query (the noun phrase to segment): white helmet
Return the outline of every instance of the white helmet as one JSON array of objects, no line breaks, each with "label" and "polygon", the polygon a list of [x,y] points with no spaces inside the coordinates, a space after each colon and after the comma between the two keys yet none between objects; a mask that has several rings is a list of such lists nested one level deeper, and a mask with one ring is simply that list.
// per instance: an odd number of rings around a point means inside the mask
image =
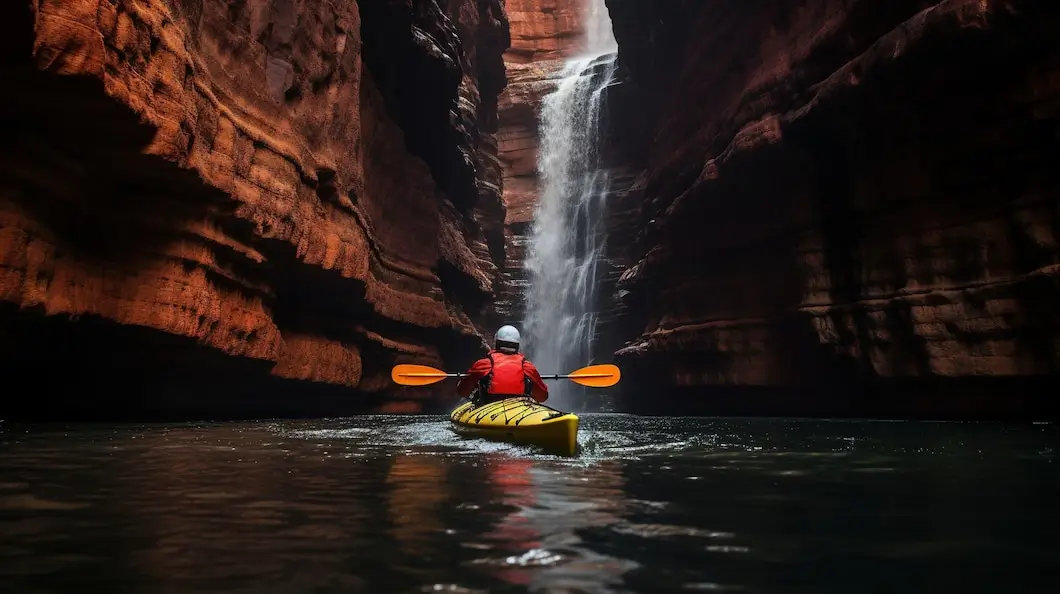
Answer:
[{"label": "white helmet", "polygon": [[511,343],[517,346],[520,344],[520,332],[513,326],[509,325],[505,325],[498,330],[495,336],[495,341],[498,343]]}]

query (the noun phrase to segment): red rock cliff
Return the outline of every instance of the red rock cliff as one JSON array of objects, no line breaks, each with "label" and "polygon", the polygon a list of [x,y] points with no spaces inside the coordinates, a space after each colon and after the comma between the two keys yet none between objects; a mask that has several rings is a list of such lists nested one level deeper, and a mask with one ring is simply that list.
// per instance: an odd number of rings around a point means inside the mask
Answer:
[{"label": "red rock cliff", "polygon": [[34,404],[97,411],[182,409],[193,414],[314,414],[379,408],[415,410],[436,391],[395,392],[388,377],[391,364],[404,361],[464,366],[482,343],[477,325],[489,320],[503,252],[501,177],[496,145],[497,99],[505,84],[502,55],[510,40],[501,0],[326,2],[322,0],[46,0],[39,2],[5,2],[0,14],[5,54],[0,212],[0,355],[5,376],[35,387]]},{"label": "red rock cliff", "polygon": [[584,46],[584,0],[506,0],[506,6],[511,26],[511,47],[503,54],[509,83],[501,95],[499,105],[499,155],[503,168],[503,197],[506,208],[505,229],[507,262],[504,268],[505,280],[496,304],[498,314],[508,323],[521,319],[525,276],[522,269],[527,230],[537,203],[538,182],[537,161],[539,142],[539,117],[542,98],[555,89],[555,76],[566,58]]},{"label": "red rock cliff", "polygon": [[634,224],[621,224],[621,233],[636,229],[618,294],[632,339],[618,351],[629,409],[774,414],[887,414],[925,416],[1054,415],[1060,359],[1058,160],[1060,153],[1060,14],[1049,2],[1008,0],[856,0],[749,2],[607,0],[618,43],[624,83],[616,90],[611,121],[630,149],[623,158],[640,172],[620,201],[640,205]]}]

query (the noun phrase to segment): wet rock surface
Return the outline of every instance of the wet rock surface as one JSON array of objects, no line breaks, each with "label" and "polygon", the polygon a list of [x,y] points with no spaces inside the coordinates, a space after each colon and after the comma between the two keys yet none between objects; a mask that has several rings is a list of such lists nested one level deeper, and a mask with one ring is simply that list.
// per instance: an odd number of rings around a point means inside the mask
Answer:
[{"label": "wet rock surface", "polygon": [[501,54],[508,45],[508,24],[499,0],[452,0],[448,2],[375,2],[168,0],[80,0],[71,2],[6,3],[1,10],[5,56],[3,174],[0,198],[0,355],[6,375],[36,381],[45,397],[24,407],[46,410],[57,397],[77,413],[132,406],[153,413],[173,405],[205,414],[297,414],[430,406],[437,389],[390,395],[389,365],[404,361],[461,366],[478,355],[504,257],[496,103],[505,82]]},{"label": "wet rock surface", "polygon": [[628,409],[779,414],[895,414],[916,416],[1055,415],[1056,372],[1060,366],[1057,169],[1060,77],[1059,12],[1036,1],[868,1],[741,3],[715,1],[655,2],[606,0],[620,47],[621,83],[615,90],[611,122],[627,148],[613,162],[640,171],[630,183],[615,188],[623,205],[639,205],[635,223],[620,217],[613,229],[634,236],[620,252],[627,262],[615,293],[615,317],[627,342],[616,354],[624,369]]}]

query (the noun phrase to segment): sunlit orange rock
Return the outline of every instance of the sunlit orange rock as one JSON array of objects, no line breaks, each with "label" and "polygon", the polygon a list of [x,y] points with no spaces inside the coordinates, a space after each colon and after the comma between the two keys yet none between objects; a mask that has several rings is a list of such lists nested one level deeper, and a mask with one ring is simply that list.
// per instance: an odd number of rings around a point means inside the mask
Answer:
[{"label": "sunlit orange rock", "polygon": [[[151,377],[164,386],[177,379],[202,389],[244,390],[263,399],[268,376],[368,391],[389,390],[389,365],[402,359],[437,365],[474,359],[504,261],[500,175],[496,152],[496,103],[505,82],[501,54],[508,46],[507,23],[501,0],[465,0],[414,11],[404,2],[161,0],[49,0],[5,3],[0,10],[7,89],[1,101],[12,125],[5,129],[0,196],[0,312],[5,327],[0,354],[8,370],[65,369],[65,382],[129,380],[135,390]],[[298,392],[285,383],[269,396],[297,407]],[[357,407],[353,392],[341,406]]]}]

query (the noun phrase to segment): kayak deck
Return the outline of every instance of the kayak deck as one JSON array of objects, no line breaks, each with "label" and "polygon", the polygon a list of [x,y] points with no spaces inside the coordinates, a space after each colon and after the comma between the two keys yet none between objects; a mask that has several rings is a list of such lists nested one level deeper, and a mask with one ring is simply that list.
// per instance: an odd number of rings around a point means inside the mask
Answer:
[{"label": "kayak deck", "polygon": [[456,433],[464,437],[472,437],[523,445],[532,445],[558,455],[572,456],[576,454],[579,418],[574,414],[555,410],[524,396],[511,398],[476,406],[470,402],[462,403],[450,413],[452,427]]}]

